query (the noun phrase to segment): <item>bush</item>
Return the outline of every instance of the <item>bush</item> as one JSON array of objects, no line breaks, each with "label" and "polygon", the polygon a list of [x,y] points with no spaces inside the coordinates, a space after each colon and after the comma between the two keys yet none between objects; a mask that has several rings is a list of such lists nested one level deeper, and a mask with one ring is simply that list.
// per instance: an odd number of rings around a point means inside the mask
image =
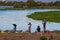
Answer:
[{"label": "bush", "polygon": [[50,40],[52,40],[53,39],[53,35],[51,35],[49,39]]},{"label": "bush", "polygon": [[60,30],[56,30],[52,31],[52,33],[56,32],[54,33],[60,33]]},{"label": "bush", "polygon": [[40,37],[40,40],[46,40],[48,39],[44,36]]}]

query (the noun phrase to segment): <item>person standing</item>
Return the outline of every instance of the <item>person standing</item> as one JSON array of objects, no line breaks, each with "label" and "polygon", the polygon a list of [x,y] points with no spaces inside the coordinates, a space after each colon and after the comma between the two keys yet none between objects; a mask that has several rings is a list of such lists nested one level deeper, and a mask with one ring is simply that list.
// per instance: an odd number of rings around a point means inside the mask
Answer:
[{"label": "person standing", "polygon": [[16,26],[18,25],[14,24],[13,23],[14,29],[15,33],[16,31]]},{"label": "person standing", "polygon": [[31,34],[31,25],[32,25],[30,21],[29,23],[28,26],[29,24],[28,30]]},{"label": "person standing", "polygon": [[42,20],[43,28],[44,32],[46,32],[46,19],[44,19]]}]

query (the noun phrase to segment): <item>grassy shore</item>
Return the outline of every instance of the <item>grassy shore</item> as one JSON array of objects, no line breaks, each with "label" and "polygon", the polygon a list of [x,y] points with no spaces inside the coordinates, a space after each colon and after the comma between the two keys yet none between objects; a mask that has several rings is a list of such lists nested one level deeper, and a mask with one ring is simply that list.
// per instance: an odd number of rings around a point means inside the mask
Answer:
[{"label": "grassy shore", "polygon": [[0,9],[1,10],[23,10],[28,9],[26,10],[35,9],[33,8],[3,8],[5,9]]},{"label": "grassy shore", "polygon": [[[26,10],[35,9],[39,9],[37,8],[2,8],[4,9],[0,9],[1,10],[25,10],[28,9]],[[38,8],[41,9],[60,9],[58,8]]]},{"label": "grassy shore", "polygon": [[47,21],[54,22],[60,22],[60,11],[50,11],[46,12],[37,12],[30,14],[32,15],[27,15],[28,18],[31,18],[35,20],[39,20],[46,19]]},{"label": "grassy shore", "polygon": [[25,10],[25,8],[6,8],[4,9],[0,9],[1,10]]}]

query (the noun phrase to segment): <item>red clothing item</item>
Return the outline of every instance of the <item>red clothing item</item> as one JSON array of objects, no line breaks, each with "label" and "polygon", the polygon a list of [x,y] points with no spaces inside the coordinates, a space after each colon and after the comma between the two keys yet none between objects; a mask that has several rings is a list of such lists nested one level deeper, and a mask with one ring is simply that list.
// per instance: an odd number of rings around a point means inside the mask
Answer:
[{"label": "red clothing item", "polygon": [[47,34],[50,35],[51,31],[49,30],[47,30]]}]

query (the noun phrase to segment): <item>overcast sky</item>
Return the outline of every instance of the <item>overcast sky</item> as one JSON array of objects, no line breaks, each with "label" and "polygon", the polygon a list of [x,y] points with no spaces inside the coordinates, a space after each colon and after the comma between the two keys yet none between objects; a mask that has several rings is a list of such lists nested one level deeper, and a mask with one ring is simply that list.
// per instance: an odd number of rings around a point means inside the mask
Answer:
[{"label": "overcast sky", "polygon": [[[59,1],[60,1],[60,0],[34,0],[37,1],[48,2],[54,1],[52,2]],[[26,2],[28,0],[8,0],[11,1],[22,1]],[[2,0],[0,0],[0,1],[1,1]]]}]

